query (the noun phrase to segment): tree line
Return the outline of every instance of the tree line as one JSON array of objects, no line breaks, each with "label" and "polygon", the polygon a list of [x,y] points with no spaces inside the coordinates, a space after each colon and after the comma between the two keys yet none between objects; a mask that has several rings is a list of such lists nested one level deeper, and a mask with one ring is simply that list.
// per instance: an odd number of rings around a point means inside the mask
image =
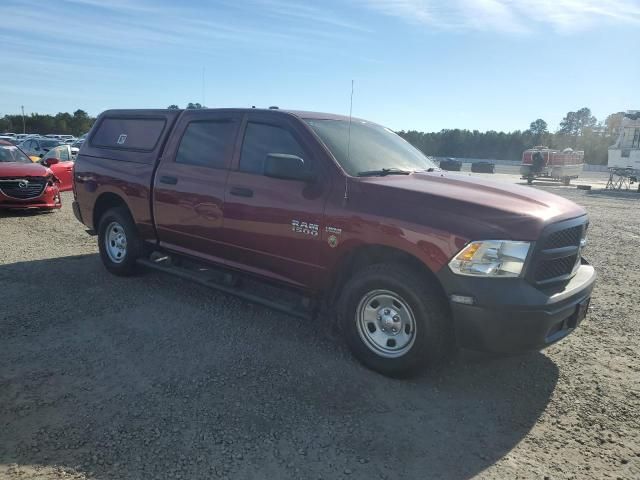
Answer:
[{"label": "tree line", "polygon": [[[19,115],[7,114],[0,118],[0,133],[8,132],[17,133],[58,134],[79,136],[88,132],[95,121],[96,117],[89,116],[86,111],[79,109],[71,113],[61,112],[55,115],[33,113],[25,116]],[[193,103],[189,102],[185,108],[190,109],[200,109],[207,108],[199,103]],[[167,109],[180,109],[178,105],[169,105]]]},{"label": "tree line", "polygon": [[[547,123],[542,119],[532,121],[528,129],[509,132],[485,131],[458,129],[445,129],[438,132],[400,131],[400,135],[427,155],[439,157],[454,157],[508,160],[520,160],[523,151],[537,145],[545,145],[551,148],[563,149],[568,147],[585,152],[585,162],[595,164],[607,164],[607,148],[615,142],[623,115],[622,111],[611,115],[602,122],[598,122],[587,107],[568,113],[563,119],[558,130],[554,133],[549,132]],[[87,114],[84,110],[79,109],[71,113],[61,113],[50,115],[33,113],[24,117],[25,133],[81,135],[89,131],[95,119]],[[23,117],[19,115],[6,115],[0,119],[0,132],[23,133]],[[207,108],[198,103],[188,103],[186,109],[194,109]],[[179,109],[178,105],[173,104],[168,109]]]},{"label": "tree line", "polygon": [[24,117],[24,125],[22,115],[6,115],[0,119],[0,133],[4,132],[21,133],[56,134],[62,134],[78,136],[88,132],[96,118],[88,115],[84,110],[79,109],[72,113],[59,113],[54,116],[53,115],[33,113]]},{"label": "tree line", "polygon": [[444,129],[439,132],[401,131],[397,133],[427,155],[438,157],[452,157],[506,160],[520,160],[523,151],[534,146],[543,145],[556,149],[570,148],[585,151],[585,162],[593,164],[607,164],[608,149],[616,140],[624,112],[619,112],[608,116],[605,121],[599,122],[587,107],[574,112],[568,112],[560,124],[560,128],[554,133],[549,132],[547,123],[542,119],[532,121],[528,129],[509,132],[488,131],[484,132],[459,129]]}]

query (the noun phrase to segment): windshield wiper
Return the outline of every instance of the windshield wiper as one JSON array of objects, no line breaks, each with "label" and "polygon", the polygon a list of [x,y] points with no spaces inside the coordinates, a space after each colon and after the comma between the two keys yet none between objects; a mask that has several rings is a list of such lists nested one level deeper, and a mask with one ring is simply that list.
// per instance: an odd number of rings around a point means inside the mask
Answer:
[{"label": "windshield wiper", "polygon": [[408,175],[414,172],[400,169],[395,168],[385,168],[378,170],[362,171],[357,173],[357,176],[361,177],[366,176],[376,176],[399,175]]}]

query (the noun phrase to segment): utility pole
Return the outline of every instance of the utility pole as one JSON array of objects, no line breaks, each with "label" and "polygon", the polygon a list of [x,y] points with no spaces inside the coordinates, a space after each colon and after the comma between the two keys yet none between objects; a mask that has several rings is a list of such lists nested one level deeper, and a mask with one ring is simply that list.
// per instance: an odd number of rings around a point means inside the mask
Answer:
[{"label": "utility pole", "polygon": [[23,134],[26,134],[26,126],[24,112],[24,105],[21,105],[22,116],[23,130]]},{"label": "utility pole", "polygon": [[202,106],[204,109],[206,100],[205,95],[205,68],[203,65],[202,72]]}]

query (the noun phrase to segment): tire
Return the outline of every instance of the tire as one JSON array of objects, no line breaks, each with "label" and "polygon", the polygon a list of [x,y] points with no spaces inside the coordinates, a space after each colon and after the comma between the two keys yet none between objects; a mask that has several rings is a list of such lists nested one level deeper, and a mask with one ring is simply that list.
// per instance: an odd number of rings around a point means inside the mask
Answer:
[{"label": "tire", "polygon": [[136,260],[141,256],[143,251],[142,244],[135,225],[129,211],[123,207],[116,207],[106,211],[99,220],[98,235],[98,243],[100,255],[104,265],[109,272],[121,276],[129,276],[134,274],[136,269]]},{"label": "tire", "polygon": [[529,177],[527,179],[527,183],[528,185],[532,185],[533,183],[533,178]]},{"label": "tire", "polygon": [[452,349],[453,331],[449,311],[444,298],[429,280],[406,267],[395,264],[376,264],[365,268],[354,275],[343,288],[338,305],[338,317],[341,330],[351,351],[358,360],[367,367],[382,374],[395,377],[410,375],[420,369],[435,365]]},{"label": "tire", "polygon": [[571,178],[569,177],[563,177],[562,181],[563,185],[568,186],[570,185]]}]

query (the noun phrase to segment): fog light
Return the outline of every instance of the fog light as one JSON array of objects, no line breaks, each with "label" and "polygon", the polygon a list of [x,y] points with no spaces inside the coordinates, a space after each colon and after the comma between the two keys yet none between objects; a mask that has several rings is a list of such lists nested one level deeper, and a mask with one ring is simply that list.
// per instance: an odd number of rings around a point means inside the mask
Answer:
[{"label": "fog light", "polygon": [[452,294],[450,298],[452,302],[457,303],[468,305],[473,305],[474,303],[474,299],[473,297],[460,295]]}]

